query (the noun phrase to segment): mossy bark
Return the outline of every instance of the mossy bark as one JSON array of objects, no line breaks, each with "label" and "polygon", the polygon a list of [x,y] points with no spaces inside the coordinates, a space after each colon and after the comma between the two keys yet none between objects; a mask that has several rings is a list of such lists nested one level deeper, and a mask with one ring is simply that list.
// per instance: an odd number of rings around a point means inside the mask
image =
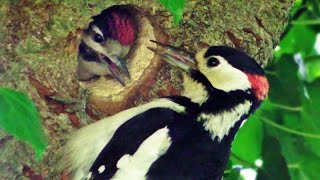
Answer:
[{"label": "mossy bark", "polygon": [[[53,95],[74,98],[78,97],[79,83],[75,77],[77,48],[80,32],[91,21],[90,16],[98,14],[102,10],[112,5],[121,4],[135,4],[151,15],[159,26],[170,36],[169,40],[171,44],[181,46],[193,51],[209,45],[225,45],[239,48],[248,53],[264,66],[272,59],[272,50],[278,44],[280,36],[286,25],[289,11],[294,0],[280,0],[276,1],[262,0],[187,0],[184,16],[180,25],[174,26],[170,14],[155,0],[98,0],[82,1],[78,0],[68,1],[53,0],[49,1],[39,0],[24,0],[16,1],[2,0],[0,7],[0,24],[0,86],[6,86],[27,93],[34,101],[39,109],[46,132],[51,139],[44,159],[40,162],[35,162],[31,147],[17,140],[0,130],[0,179],[58,179],[63,178],[57,168],[57,163],[60,147],[65,143],[67,135],[71,133],[76,129],[72,124],[79,119],[74,113],[68,113],[65,106],[47,98]],[[163,73],[167,73],[166,77],[170,80],[176,71],[166,66]],[[174,89],[167,89],[163,94],[175,94]],[[142,103],[151,99],[139,99],[136,104]],[[164,85],[158,84],[159,88]]]}]

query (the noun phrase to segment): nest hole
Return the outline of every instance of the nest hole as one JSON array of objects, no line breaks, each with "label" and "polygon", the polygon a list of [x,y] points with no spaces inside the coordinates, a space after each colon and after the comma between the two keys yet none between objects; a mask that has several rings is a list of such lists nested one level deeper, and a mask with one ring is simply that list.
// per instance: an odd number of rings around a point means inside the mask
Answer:
[{"label": "nest hole", "polygon": [[[123,110],[137,104],[141,101],[145,101],[154,98],[149,95],[157,80],[157,72],[163,67],[164,63],[158,56],[146,47],[156,47],[156,45],[149,40],[156,40],[162,42],[167,43],[168,37],[163,31],[161,26],[157,25],[151,16],[144,10],[138,7],[131,5],[115,5],[104,10],[99,14],[92,17],[93,20],[83,32],[79,46],[77,72],[80,85],[90,91],[90,95],[88,101],[92,108],[105,114],[110,115]],[[114,62],[125,63],[124,65],[130,74],[130,78],[124,76],[125,72],[120,72],[123,82],[122,84],[115,78],[114,73],[110,71],[110,66],[108,67],[110,60]]]}]

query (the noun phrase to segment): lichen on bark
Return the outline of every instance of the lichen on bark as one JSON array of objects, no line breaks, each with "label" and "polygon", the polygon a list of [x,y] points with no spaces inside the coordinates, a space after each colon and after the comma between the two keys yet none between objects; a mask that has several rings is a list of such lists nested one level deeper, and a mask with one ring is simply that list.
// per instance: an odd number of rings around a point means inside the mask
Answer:
[{"label": "lichen on bark", "polygon": [[[57,169],[57,153],[66,140],[66,136],[76,130],[71,125],[70,121],[76,121],[76,116],[65,111],[64,106],[48,100],[47,97],[53,95],[62,95],[68,97],[77,97],[79,84],[75,77],[77,44],[81,29],[85,28],[91,20],[91,16],[99,14],[101,10],[116,4],[135,4],[151,15],[159,26],[170,36],[169,40],[171,44],[184,47],[190,50],[195,51],[208,45],[226,45],[241,49],[253,57],[262,65],[266,65],[272,57],[272,50],[279,43],[279,38],[286,25],[289,11],[294,0],[269,1],[265,0],[252,0],[248,1],[234,0],[188,0],[182,22],[178,26],[174,26],[170,14],[155,0],[96,0],[82,1],[78,0],[68,1],[53,0],[49,1],[39,0],[35,1],[29,0],[14,1],[4,0],[0,5],[0,16],[6,18],[0,18],[0,86],[7,86],[27,93],[35,102],[40,112],[43,124],[50,139],[50,143],[43,161],[39,163],[35,162],[31,147],[12,138],[0,130],[0,179],[24,179],[32,177],[42,177],[48,179],[60,179],[60,173]],[[177,71],[167,66],[161,70],[166,77],[171,78]],[[175,89],[170,89],[162,94],[174,93]],[[150,99],[139,99],[136,104],[145,102]],[[160,79],[158,86],[163,86]]]}]

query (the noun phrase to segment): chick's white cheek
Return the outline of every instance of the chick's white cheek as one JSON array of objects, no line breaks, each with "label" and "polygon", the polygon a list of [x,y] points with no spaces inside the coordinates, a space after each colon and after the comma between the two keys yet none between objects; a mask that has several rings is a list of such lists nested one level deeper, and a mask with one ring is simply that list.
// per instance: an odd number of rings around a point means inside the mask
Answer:
[{"label": "chick's white cheek", "polygon": [[86,45],[87,45],[91,48],[95,50],[95,51],[100,53],[105,54],[105,50],[103,48],[99,43],[95,42],[89,34],[84,34],[82,38],[82,39]]},{"label": "chick's white cheek", "polygon": [[121,44],[117,41],[116,40],[108,39],[106,43],[105,41],[105,45],[106,51],[109,55],[114,56],[119,56],[122,52],[122,48]]}]

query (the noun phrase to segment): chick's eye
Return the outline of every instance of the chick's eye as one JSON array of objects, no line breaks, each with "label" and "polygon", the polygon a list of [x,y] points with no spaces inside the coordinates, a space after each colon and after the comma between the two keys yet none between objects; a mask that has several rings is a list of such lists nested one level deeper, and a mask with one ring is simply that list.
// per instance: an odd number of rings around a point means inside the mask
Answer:
[{"label": "chick's eye", "polygon": [[220,63],[218,59],[214,57],[210,57],[207,61],[207,66],[210,67],[215,67],[219,65]]},{"label": "chick's eye", "polygon": [[100,43],[104,41],[103,37],[99,34],[95,34],[94,37],[94,41],[98,43]]}]

